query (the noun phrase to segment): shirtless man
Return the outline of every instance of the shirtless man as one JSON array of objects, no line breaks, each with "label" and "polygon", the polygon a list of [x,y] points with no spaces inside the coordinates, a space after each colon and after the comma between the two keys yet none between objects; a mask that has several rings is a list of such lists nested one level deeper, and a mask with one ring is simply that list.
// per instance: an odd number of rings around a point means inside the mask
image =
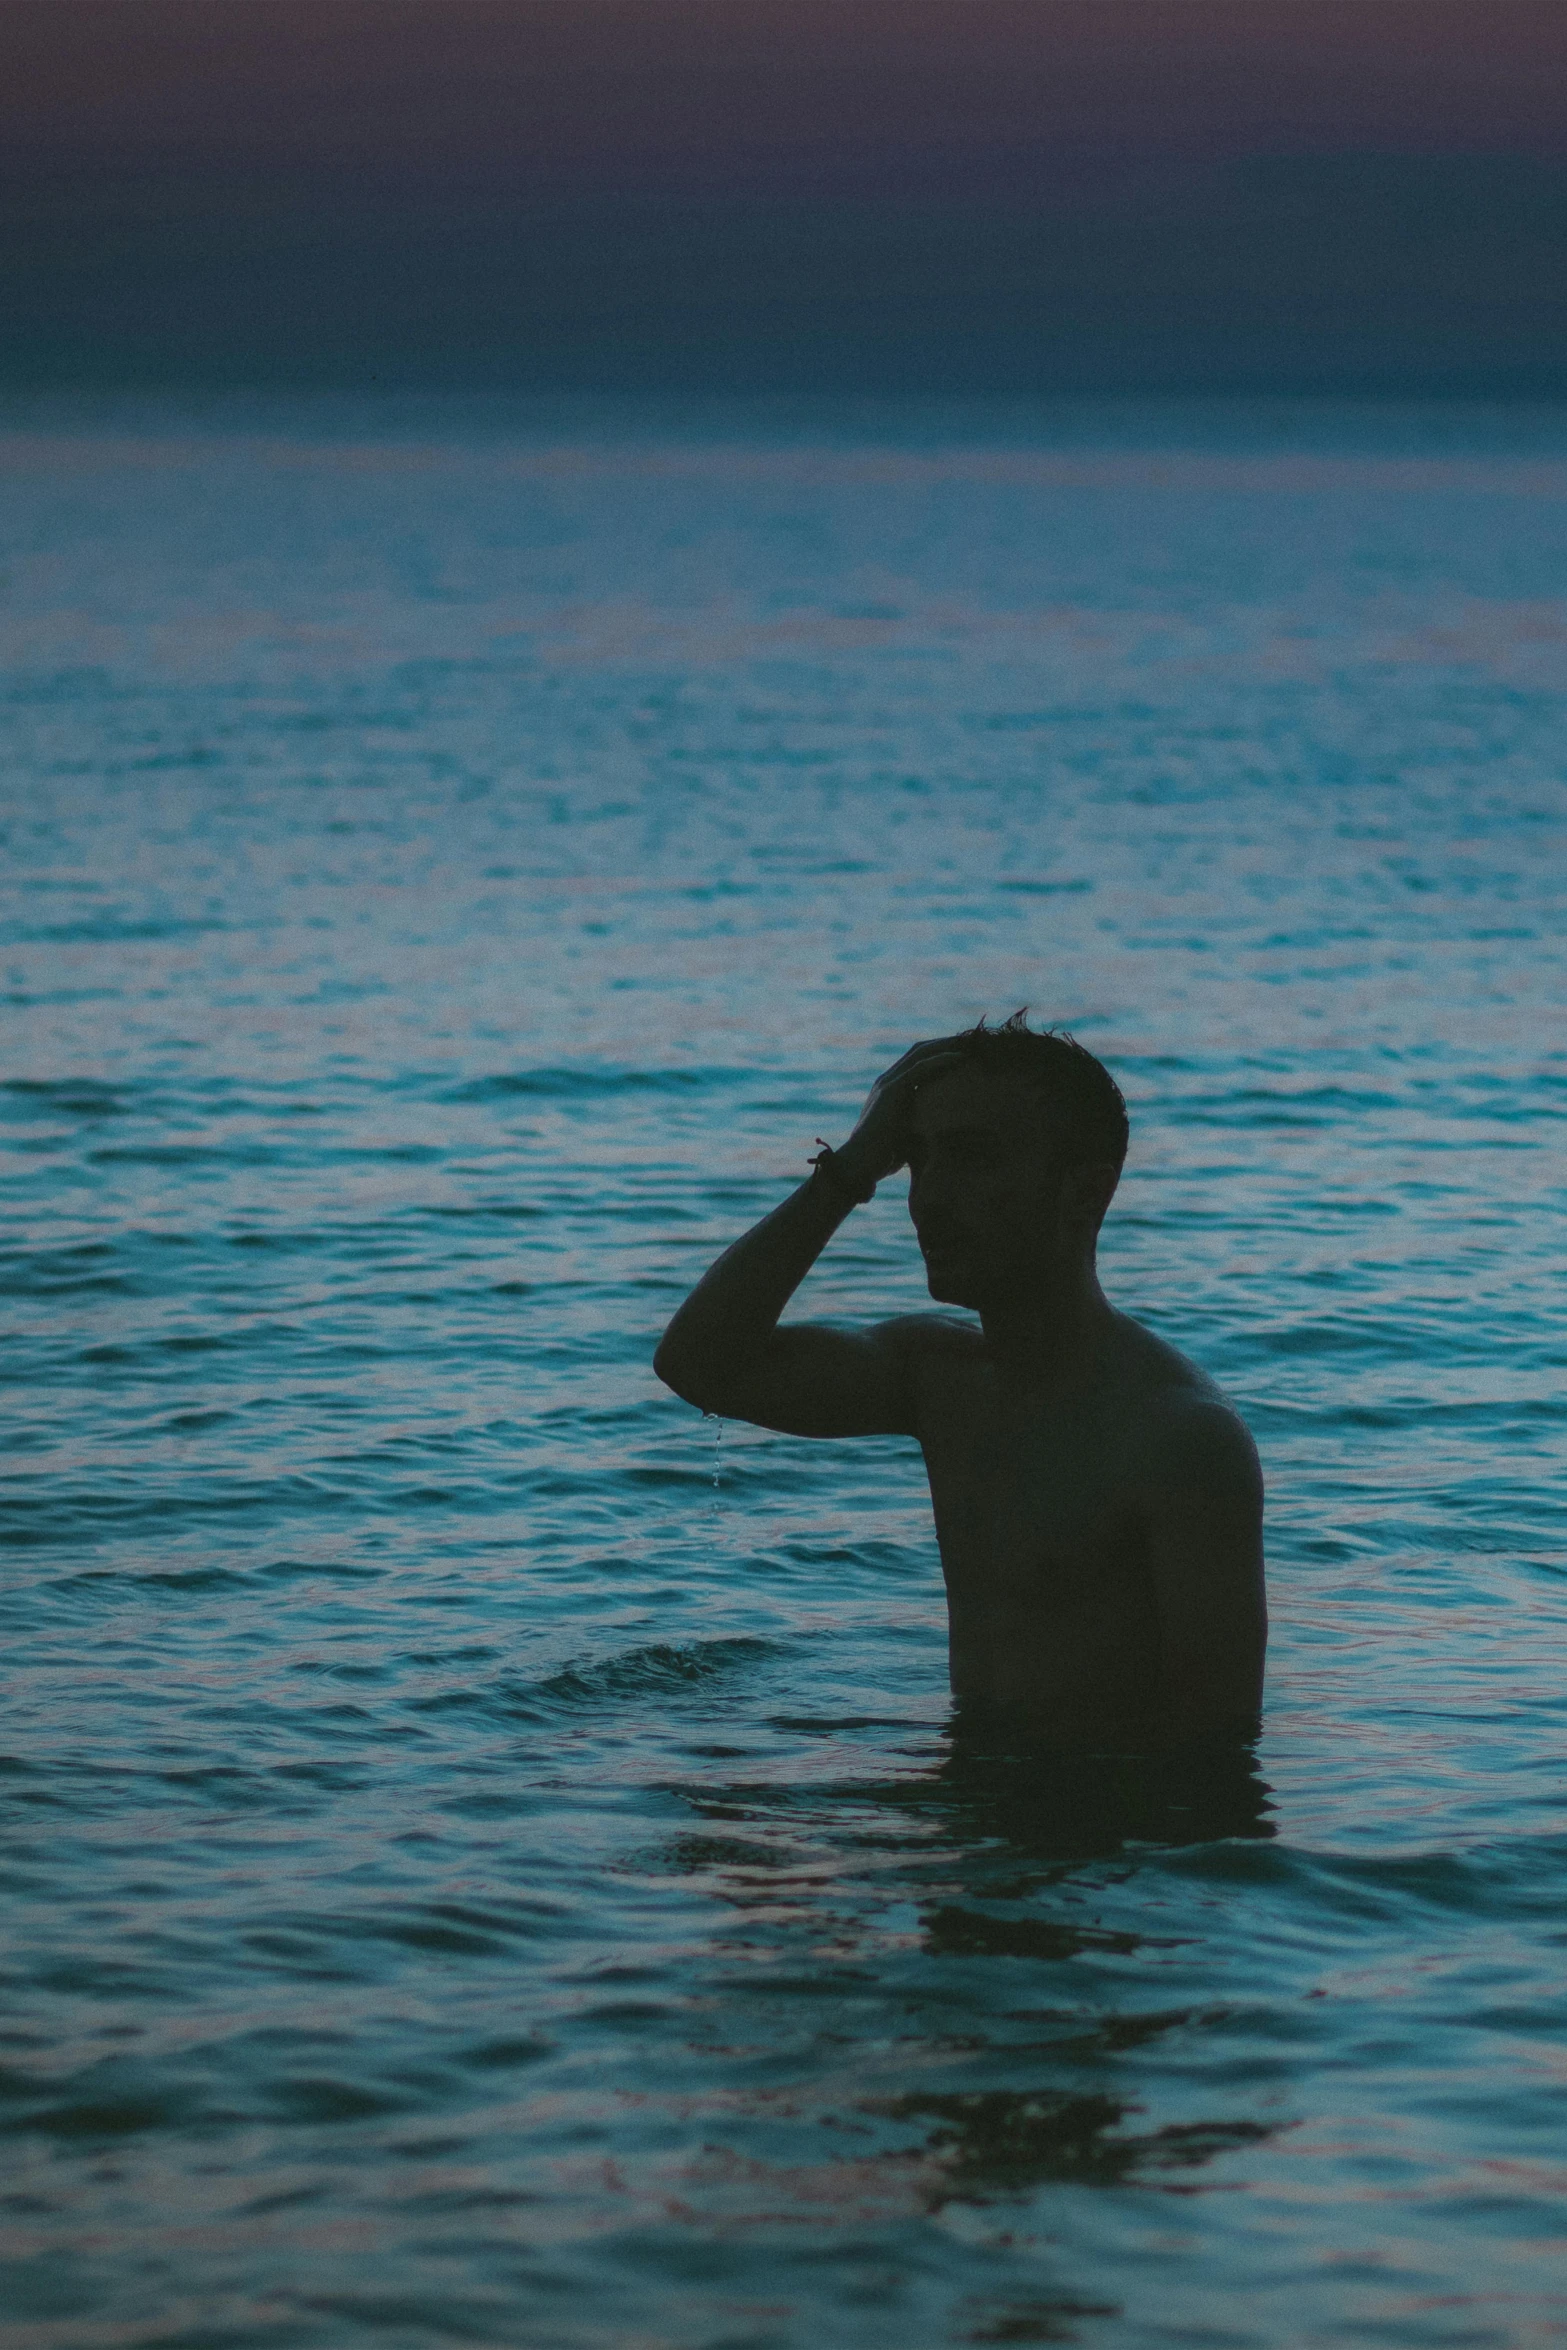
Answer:
[{"label": "shirtless man", "polygon": [[[1266,1633],[1259,1463],[1245,1426],[1209,1380],[1173,1349],[1107,1303],[1095,1271],[1096,1235],[1122,1169],[1128,1130],[1123,1099],[1103,1065],[1068,1037],[1029,1032],[1020,1014],[1004,1025],[916,1045],[875,1084],[848,1142],[823,1154],[807,1181],[715,1263],[671,1321],[654,1360],[659,1377],[697,1407],[804,1437],[909,1434],[924,1451],[948,1596],[951,1685],[964,1712],[998,1716],[1027,1740],[1055,1748],[1154,1749],[1245,1738],[1258,1727]],[[910,1170],[909,1206],[934,1300],[978,1315],[915,1314],[852,1331],[779,1318],[840,1223],[903,1165]]]}]

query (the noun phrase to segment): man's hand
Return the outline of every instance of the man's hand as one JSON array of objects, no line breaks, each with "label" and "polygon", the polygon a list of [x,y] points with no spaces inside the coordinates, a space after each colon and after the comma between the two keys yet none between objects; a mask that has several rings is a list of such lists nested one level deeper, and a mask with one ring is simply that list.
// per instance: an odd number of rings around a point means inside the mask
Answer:
[{"label": "man's hand", "polygon": [[924,1325],[917,1317],[853,1332],[806,1324],[779,1328],[779,1316],[862,1188],[866,1191],[907,1161],[911,1115],[917,1085],[945,1074],[964,1058],[949,1038],[918,1043],[876,1082],[848,1142],[831,1156],[849,1186],[810,1180],[720,1257],[672,1319],[655,1357],[655,1371],[682,1397],[701,1408],[791,1433],[818,1436],[915,1433],[912,1359]]},{"label": "man's hand", "polygon": [[964,1057],[954,1040],[945,1038],[918,1042],[875,1082],[848,1140],[833,1156],[835,1164],[854,1181],[874,1185],[897,1171],[908,1159],[913,1100],[920,1085],[947,1074],[962,1064]]}]

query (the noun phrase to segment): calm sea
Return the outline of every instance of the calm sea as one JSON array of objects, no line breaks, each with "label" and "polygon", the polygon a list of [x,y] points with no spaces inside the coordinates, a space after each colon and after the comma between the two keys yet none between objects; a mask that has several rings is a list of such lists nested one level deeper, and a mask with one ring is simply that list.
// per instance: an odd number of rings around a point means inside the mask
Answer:
[{"label": "calm sea", "polygon": [[[1516,2345],[1567,2340],[1567,1028],[1567,417],[1140,412],[976,419],[513,415],[344,403],[262,412],[13,412],[2,457],[4,1680],[0,1945],[0,2341],[7,2350],[925,2350],[951,2343]],[[1273,1651],[1258,1767],[1200,1782],[1117,1761],[1030,1768],[953,1744],[939,1578],[918,1457],[903,1441],[816,1446],[701,1420],[652,1379],[655,1334],[710,1255],[779,1198],[909,1040],[1026,1003],[1103,1054],[1131,1100],[1133,1153],[1103,1251],[1110,1293],[1224,1382],[1255,1429],[1269,1477]],[[896,1183],[833,1244],[803,1310],[851,1316],[913,1309],[924,1291]]]}]

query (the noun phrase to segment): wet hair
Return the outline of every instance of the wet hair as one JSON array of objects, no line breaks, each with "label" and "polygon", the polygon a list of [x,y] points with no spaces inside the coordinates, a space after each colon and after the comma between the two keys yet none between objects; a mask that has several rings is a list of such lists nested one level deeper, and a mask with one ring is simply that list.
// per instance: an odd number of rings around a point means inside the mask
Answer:
[{"label": "wet hair", "polygon": [[968,1059],[984,1070],[1021,1079],[1042,1093],[1069,1161],[1079,1164],[1110,1162],[1119,1178],[1128,1147],[1129,1121],[1123,1094],[1101,1061],[1064,1030],[1030,1030],[1025,1006],[993,1029],[983,1020],[952,1040]]}]

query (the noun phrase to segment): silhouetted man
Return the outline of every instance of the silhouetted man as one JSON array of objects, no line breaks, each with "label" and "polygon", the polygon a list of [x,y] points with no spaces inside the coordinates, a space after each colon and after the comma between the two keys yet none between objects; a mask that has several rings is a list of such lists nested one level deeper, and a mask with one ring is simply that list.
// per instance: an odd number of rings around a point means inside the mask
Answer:
[{"label": "silhouetted man", "polygon": [[[877,1082],[847,1143],[821,1153],[807,1182],[719,1259],[673,1318],[654,1359],[659,1377],[701,1409],[807,1437],[910,1434],[923,1446],[948,1594],[951,1684],[965,1712],[994,1713],[1025,1737],[1055,1747],[1144,1748],[1245,1737],[1257,1727],[1266,1634],[1259,1465],[1242,1421],[1201,1371],[1106,1301],[1095,1272],[1096,1237],[1126,1156],[1127,1111],[1112,1077],[1068,1036],[1030,1032],[1019,1014],[1004,1025],[916,1045]],[[788,1301],[847,1214],[904,1164],[910,1169],[909,1204],[933,1299],[979,1315],[919,1314],[851,1330],[779,1322]]]}]

